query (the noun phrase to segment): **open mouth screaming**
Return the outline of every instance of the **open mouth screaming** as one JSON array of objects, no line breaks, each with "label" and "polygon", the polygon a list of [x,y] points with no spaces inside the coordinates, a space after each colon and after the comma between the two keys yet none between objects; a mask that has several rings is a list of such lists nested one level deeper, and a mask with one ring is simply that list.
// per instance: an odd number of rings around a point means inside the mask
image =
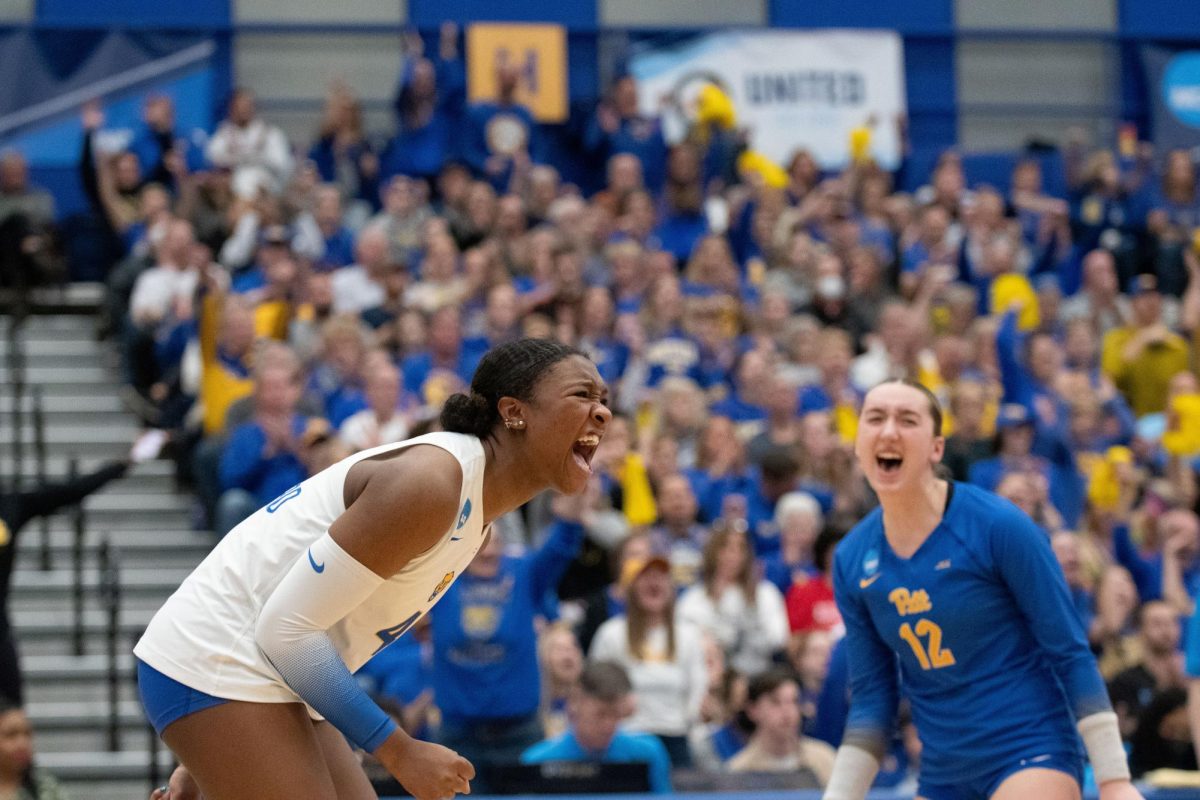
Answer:
[{"label": "open mouth screaming", "polygon": [[899,471],[903,463],[903,457],[894,453],[883,453],[876,456],[877,467],[883,475],[894,475]]},{"label": "open mouth screaming", "polygon": [[576,440],[572,449],[573,455],[580,468],[590,475],[592,471],[591,467],[591,463],[600,442],[600,436],[597,434],[588,434]]}]

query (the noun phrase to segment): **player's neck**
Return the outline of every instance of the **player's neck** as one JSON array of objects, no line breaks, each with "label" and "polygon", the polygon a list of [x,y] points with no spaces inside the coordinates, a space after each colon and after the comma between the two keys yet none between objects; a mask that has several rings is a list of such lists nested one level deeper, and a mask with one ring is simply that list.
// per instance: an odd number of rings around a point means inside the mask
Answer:
[{"label": "player's neck", "polygon": [[484,440],[485,459],[483,495],[484,509],[484,523],[486,524],[526,503],[546,488],[538,479],[532,465],[522,462],[514,448],[496,446],[495,442],[489,438]]},{"label": "player's neck", "polygon": [[880,495],[885,535],[893,551],[902,558],[912,557],[941,521],[944,514],[948,488],[947,482],[931,475],[915,487]]}]

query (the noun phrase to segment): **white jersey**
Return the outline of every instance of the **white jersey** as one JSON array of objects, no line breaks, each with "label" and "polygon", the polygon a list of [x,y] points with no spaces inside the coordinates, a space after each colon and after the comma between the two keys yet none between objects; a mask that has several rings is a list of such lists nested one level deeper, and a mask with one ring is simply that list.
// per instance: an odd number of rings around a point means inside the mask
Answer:
[{"label": "white jersey", "polygon": [[[479,439],[471,435],[438,432],[363,451],[332,466],[289,490],[235,527],[156,613],[133,653],[146,664],[185,685],[217,697],[254,702],[302,702],[260,651],[253,634],[262,608],[283,577],[345,510],[344,483],[349,469],[358,461],[419,444],[436,445],[457,457],[463,475],[457,520],[436,544],[386,581],[364,602],[326,632],[350,672],[354,672],[384,645],[394,640],[425,614],[479,551],[484,539],[482,486],[486,454]],[[396,530],[402,536],[404,519],[398,516]]]}]

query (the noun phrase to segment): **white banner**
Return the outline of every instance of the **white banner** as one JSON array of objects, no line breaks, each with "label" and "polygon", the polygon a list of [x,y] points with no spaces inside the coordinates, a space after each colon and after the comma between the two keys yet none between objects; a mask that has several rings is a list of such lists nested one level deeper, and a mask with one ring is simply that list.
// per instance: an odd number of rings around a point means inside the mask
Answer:
[{"label": "white banner", "polygon": [[640,53],[631,60],[630,72],[638,80],[641,110],[646,114],[662,113],[667,141],[678,141],[686,132],[687,121],[680,112],[663,109],[663,96],[669,97],[682,109],[688,109],[697,91],[706,82],[715,82],[733,99],[739,128],[748,129],[751,146],[785,167],[796,150],[807,148],[824,168],[839,168],[850,160],[850,130],[873,122],[870,150],[878,164],[893,170],[901,157],[896,122],[906,111],[902,44],[899,35],[890,31],[771,31],[735,31],[706,35],[681,47]]}]

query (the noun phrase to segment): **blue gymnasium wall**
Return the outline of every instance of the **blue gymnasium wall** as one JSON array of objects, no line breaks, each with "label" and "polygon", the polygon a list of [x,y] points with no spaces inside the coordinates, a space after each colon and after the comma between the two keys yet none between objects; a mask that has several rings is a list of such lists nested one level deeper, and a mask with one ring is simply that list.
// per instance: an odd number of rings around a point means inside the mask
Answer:
[{"label": "blue gymnasium wall", "polygon": [[[419,28],[431,45],[442,20],[552,21],[563,24],[569,32],[569,82],[572,106],[579,114],[592,106],[604,82],[619,68],[631,45],[726,26],[893,28],[904,38],[910,133],[915,146],[913,173],[920,174],[940,150],[960,142],[979,148],[977,132],[1000,128],[1012,116],[1014,129],[1035,116],[1043,129],[1058,130],[1084,116],[1097,120],[1133,120],[1142,132],[1149,129],[1147,94],[1139,56],[1142,44],[1157,44],[1175,48],[1200,47],[1200,3],[1189,0],[1086,0],[1044,5],[1035,0],[858,0],[739,0],[734,4],[721,0],[349,0],[341,5],[312,0],[194,0],[184,3],[151,0],[19,0],[0,9],[0,30],[27,27],[39,30],[122,28],[128,30],[164,28],[210,35],[218,45],[218,63],[209,93],[214,115],[233,80],[239,43],[270,41],[296,35],[318,36],[332,24],[344,36],[375,40],[377,52],[390,52],[389,38],[408,26]],[[989,46],[1003,57],[1008,48],[1031,47],[1034,51],[1017,51],[1009,63],[1044,62],[1043,71],[1053,77],[1052,54],[1071,47],[1103,51],[1112,64],[1100,102],[1054,97],[1052,80],[1015,80],[1009,97],[981,97],[978,63],[986,63]],[[303,119],[317,117],[316,98],[261,94],[265,114]],[[382,90],[365,100],[377,123],[387,121],[387,101]],[[1026,102],[1025,88],[1052,86],[1035,102]],[[570,146],[570,127],[556,137],[558,147]],[[59,175],[49,182],[67,191],[69,176]],[[984,69],[984,84],[1004,85],[1005,77],[992,78]],[[1094,126],[1103,139],[1113,125]],[[1077,71],[1086,75],[1091,63],[1081,61]]]}]

